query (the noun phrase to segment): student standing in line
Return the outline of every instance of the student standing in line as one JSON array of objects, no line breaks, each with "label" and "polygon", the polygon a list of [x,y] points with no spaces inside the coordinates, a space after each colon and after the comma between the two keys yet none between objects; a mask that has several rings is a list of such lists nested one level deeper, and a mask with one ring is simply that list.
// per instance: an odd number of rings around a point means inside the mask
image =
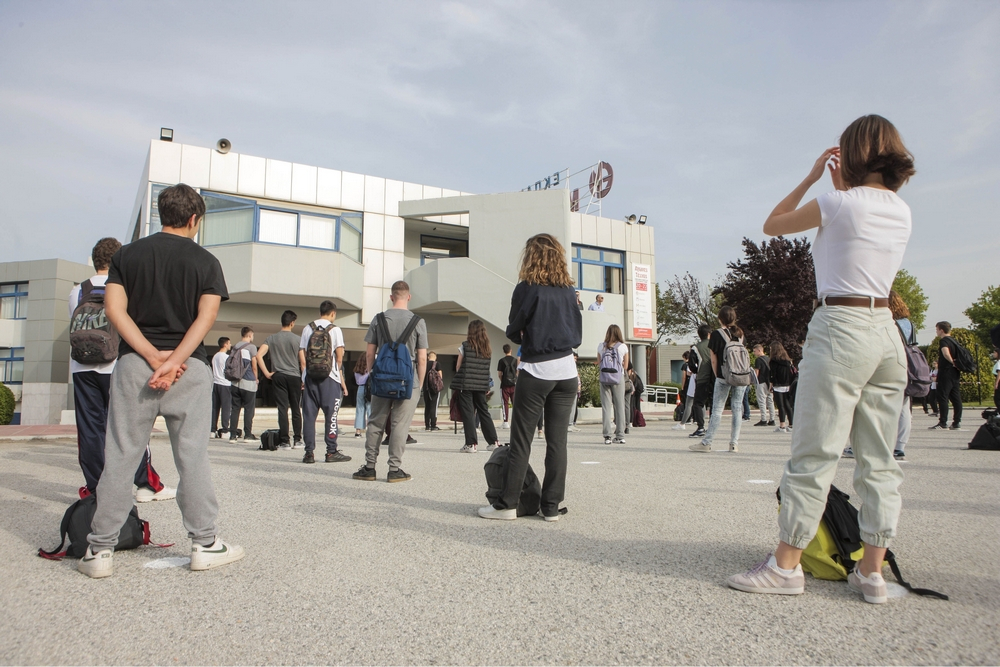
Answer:
[{"label": "student standing in line", "polygon": [[361,355],[356,362],[354,369],[355,380],[357,387],[355,427],[355,437],[358,438],[362,437],[362,431],[366,430],[367,423],[370,413],[370,404],[366,395],[367,383],[370,373],[367,367],[367,360],[366,355]]},{"label": "student standing in line", "polygon": [[[891,290],[889,294],[889,307],[905,345],[916,345],[916,334],[915,327],[909,319],[910,313],[908,306],[896,292]],[[910,435],[912,423],[912,404],[911,397],[904,394],[903,405],[899,416],[896,441],[893,455],[896,461],[905,461],[905,450]]]},{"label": "student standing in line", "polygon": [[133,507],[132,484],[135,471],[144,455],[155,418],[165,417],[179,477],[177,502],[188,537],[192,540],[190,570],[205,570],[229,564],[244,557],[244,548],[224,542],[216,532],[218,506],[211,474],[205,425],[210,426],[212,379],[207,353],[202,341],[214,325],[221,301],[229,297],[220,261],[194,241],[205,213],[204,199],[188,185],[179,184],[160,191],[157,202],[162,230],[121,248],[112,258],[106,288],[106,315],[121,337],[119,358],[112,377],[108,418],[105,466],[96,493],[96,508],[85,554],[78,564],[79,571],[94,579],[113,575],[113,554],[121,528]]},{"label": "student standing in line", "polygon": [[[212,430],[211,437],[221,439],[224,433],[228,433],[231,415],[232,400],[231,393],[231,382],[225,378],[225,367],[232,345],[231,340],[227,337],[220,337],[217,342],[219,349],[217,353],[213,356],[211,365],[213,374],[212,413]],[[220,411],[221,413],[221,428],[219,428]]]},{"label": "student standing in line", "polygon": [[[954,362],[957,351],[957,344],[950,334],[952,328],[949,322],[944,321],[936,323],[936,333],[939,339],[939,354],[937,384],[937,395],[939,415],[939,423],[931,427],[930,430],[940,429],[961,430],[961,421],[963,410],[960,388],[960,373]],[[949,400],[954,408],[954,416],[952,426],[948,427]]]},{"label": "student standing in line", "polygon": [[[645,393],[645,387],[641,379],[632,366],[629,372],[630,378],[633,384],[633,388],[630,412],[630,418],[632,421],[632,425],[636,427],[645,426],[644,419],[641,414],[641,407],[642,397]],[[642,422],[639,422],[640,418],[642,418]]]},{"label": "student standing in line", "polygon": [[713,390],[712,411],[708,428],[700,442],[690,445],[689,450],[697,452],[710,452],[714,435],[721,423],[725,405],[731,394],[732,425],[729,446],[729,452],[737,452],[742,423],[743,398],[748,386],[731,386],[724,377],[722,370],[724,351],[729,341],[738,341],[743,344],[743,332],[737,325],[736,310],[729,306],[723,306],[720,310],[718,318],[721,328],[712,332],[708,345],[712,369],[715,378]]},{"label": "student standing in line", "polygon": [[491,357],[492,351],[484,323],[480,320],[474,320],[469,323],[467,340],[459,347],[455,374],[451,386],[452,391],[459,391],[459,403],[463,418],[465,444],[460,451],[464,453],[474,453],[478,451],[476,432],[477,417],[489,451],[500,443],[490,414],[485,393],[489,390]]},{"label": "student standing in line", "polygon": [[1000,411],[1000,349],[994,348],[991,354],[991,357],[995,362],[992,369],[992,373],[994,377],[994,399],[995,407]]},{"label": "student standing in line", "polygon": [[705,412],[706,406],[711,409],[714,386],[714,376],[711,361],[711,352],[709,348],[709,336],[712,330],[708,324],[704,323],[698,327],[699,342],[691,349],[695,353],[696,361],[695,390],[692,414],[697,424],[696,430],[687,437],[694,438],[702,438],[705,434]]},{"label": "student standing in line", "polygon": [[773,400],[778,412],[778,425],[774,432],[792,432],[792,407],[790,399],[790,387],[794,378],[791,359],[781,342],[775,341],[770,344],[770,377],[773,394]]},{"label": "student standing in line", "polygon": [[[352,458],[340,450],[338,443],[338,417],[344,394],[341,373],[345,346],[342,330],[334,324],[337,314],[337,307],[333,301],[325,300],[319,305],[320,317],[304,327],[299,342],[299,363],[303,385],[302,401],[304,449],[303,464],[315,464],[316,432],[316,419],[321,409],[324,415],[324,439],[326,451],[325,462],[348,462]],[[327,360],[330,364],[330,370],[327,376],[320,378],[311,377],[308,368],[310,341],[314,333],[321,330],[328,336],[332,359]]]},{"label": "student standing in line", "polygon": [[[437,360],[437,354],[430,350],[427,354],[427,365],[424,383],[423,396],[424,403],[425,431],[439,431],[440,429],[437,425],[437,414],[441,393],[443,389],[443,372]],[[415,441],[406,444],[415,444]]]},{"label": "student standing in line", "polygon": [[517,404],[512,416],[510,451],[500,499],[494,504],[479,508],[478,514],[485,519],[515,520],[528,464],[533,433],[540,414],[547,413],[545,440],[546,451],[540,510],[545,521],[558,521],[559,505],[564,499],[567,468],[567,428],[576,398],[578,372],[572,351],[582,343],[582,314],[576,305],[564,247],[550,234],[540,234],[529,238],[522,254],[518,283],[513,291],[506,337],[521,347],[516,393]]},{"label": "student standing in line", "polygon": [[[251,326],[244,326],[241,330],[241,340],[232,350],[231,354],[240,355],[245,363],[244,374],[240,380],[231,382],[232,405],[230,425],[230,441],[255,442],[259,439],[252,432],[252,427],[255,410],[256,393],[258,388],[258,371],[257,348],[253,343],[254,337],[254,332]],[[244,428],[240,439],[237,435],[241,408],[244,410]]]},{"label": "student standing in line", "polygon": [[[625,417],[625,371],[629,363],[628,346],[624,343],[621,330],[618,325],[613,324],[608,327],[604,341],[598,345],[596,364],[599,368],[604,444],[625,444]],[[614,437],[612,440],[612,418],[614,422]]]},{"label": "student standing in line", "polygon": [[937,389],[938,367],[938,363],[936,360],[931,364],[930,375],[931,382],[930,386],[930,390],[924,402],[924,413],[928,415],[927,401],[930,401],[930,405],[933,416],[938,416]]},{"label": "student standing in line", "polygon": [[[853,483],[861,502],[858,519],[865,554],[848,576],[848,585],[870,603],[886,603],[889,594],[881,573],[887,547],[895,534],[901,505],[899,487],[903,475],[892,454],[907,378],[906,353],[888,306],[888,295],[911,233],[911,210],[895,192],[914,174],[913,161],[893,124],[877,115],[858,118],[841,135],[839,147],[828,149],[819,157],[806,179],[774,209],[763,227],[768,236],[793,234],[819,228],[812,248],[819,303],[810,322],[799,375],[795,409],[798,423],[792,435],[791,455],[781,481],[780,540],[777,549],[754,568],[729,578],[730,587],[749,592],[793,595],[803,593],[805,580],[799,563],[803,550],[815,536],[844,443],[848,438],[858,462]],[[798,208],[802,197],[829,167],[835,189]]]},{"label": "student standing in line", "polygon": [[691,414],[692,404],[693,400],[691,397],[695,388],[694,374],[691,369],[691,351],[685,351],[682,355],[683,364],[682,367],[682,386],[680,392],[683,403],[681,419],[673,426],[671,430],[686,430],[685,425]]},{"label": "student standing in line", "polygon": [[[290,449],[302,446],[302,416],[300,408],[302,385],[298,356],[300,337],[292,332],[298,315],[289,309],[281,314],[281,330],[267,338],[256,355],[259,369],[272,383],[277,411],[279,430],[279,448]],[[273,373],[267,368],[264,358],[269,352],[274,369]],[[294,440],[289,438],[289,408],[291,412],[291,422]]]},{"label": "student standing in line", "polygon": [[770,359],[764,352],[763,344],[756,344],[753,349],[756,357],[753,367],[757,377],[756,393],[758,406],[760,410],[760,421],[753,426],[773,426],[775,407],[771,389],[770,368]]},{"label": "student standing in line", "polygon": [[510,411],[514,398],[517,375],[517,361],[512,355],[512,347],[508,344],[504,344],[503,347],[504,356],[498,361],[497,372],[499,378],[501,391],[501,403],[503,418],[502,429],[509,429]]}]

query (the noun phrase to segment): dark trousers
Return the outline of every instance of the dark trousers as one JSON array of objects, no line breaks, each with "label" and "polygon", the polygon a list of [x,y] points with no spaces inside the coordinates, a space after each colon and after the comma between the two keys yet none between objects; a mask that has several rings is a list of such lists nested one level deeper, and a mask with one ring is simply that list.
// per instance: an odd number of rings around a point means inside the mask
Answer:
[{"label": "dark trousers", "polygon": [[290,444],[288,410],[291,409],[291,418],[294,441],[302,440],[302,416],[300,408],[300,403],[302,391],[302,381],[298,375],[275,373],[271,379],[275,402],[278,413],[279,443]]},{"label": "dark trousers", "polygon": [[935,385],[935,388],[929,391],[928,394],[920,399],[925,414],[932,412],[936,415],[938,411],[937,404],[937,390]]},{"label": "dark trousers", "polygon": [[937,393],[939,413],[939,423],[943,426],[948,426],[949,400],[954,408],[953,424],[957,425],[961,423],[963,408],[959,383],[959,373],[954,367],[943,371],[939,370],[937,389]]},{"label": "dark trousers", "polygon": [[775,406],[778,412],[779,424],[784,423],[792,425],[793,414],[792,413],[792,406],[790,392],[782,392],[774,391],[773,395]]},{"label": "dark trousers", "polygon": [[[111,375],[98,373],[94,371],[81,371],[73,374],[75,413],[78,436],[78,460],[85,478],[86,486],[91,493],[95,492],[104,468],[105,460],[105,442],[107,418],[110,396]],[[151,463],[149,448],[147,446],[134,477],[134,484],[139,487],[148,487],[157,492],[164,487]]]},{"label": "dark trousers", "polygon": [[493,506],[497,509],[517,508],[529,461],[531,445],[539,415],[546,415],[545,438],[546,451],[541,500],[542,515],[551,516],[558,514],[559,505],[564,499],[567,468],[567,443],[569,422],[577,394],[577,378],[555,381],[539,380],[526,371],[521,371],[518,376],[515,407],[511,425],[511,438],[507,470],[501,497]]},{"label": "dark trousers", "polygon": [[696,382],[696,387],[692,412],[692,415],[697,424],[698,429],[704,429],[705,425],[705,410],[706,404],[711,405],[713,399],[714,383],[710,378],[707,382]]},{"label": "dark trousers", "polygon": [[749,401],[749,390],[744,392],[743,401],[743,410],[742,419],[748,421],[751,419],[750,414],[751,416]]},{"label": "dark trousers", "polygon": [[252,434],[252,426],[255,409],[255,402],[256,392],[240,389],[235,385],[231,385],[231,406],[230,429],[230,436],[234,437],[238,429],[241,408],[244,412],[244,424],[243,435],[247,436]]},{"label": "dark trousers", "polygon": [[1000,387],[997,387],[994,392],[994,403],[998,410],[1000,410]]},{"label": "dark trousers", "polygon": [[219,419],[221,410],[222,424],[222,432],[228,432],[230,423],[232,404],[231,385],[221,385],[213,383],[212,398],[212,432],[219,431]]},{"label": "dark trousers", "polygon": [[318,413],[322,410],[324,417],[324,425],[325,429],[324,438],[327,453],[333,453],[337,451],[338,426],[338,416],[343,397],[343,391],[341,385],[330,377],[318,382],[308,377],[305,380],[302,401],[304,447],[306,452],[313,452],[316,447],[316,429],[315,424]]},{"label": "dark trousers", "polygon": [[498,442],[498,438],[494,424],[490,415],[486,398],[486,392],[478,391],[461,390],[459,394],[459,402],[463,419],[464,432],[466,445],[477,444],[476,429],[476,421],[477,415],[485,439],[487,444],[494,444]]},{"label": "dark trousers", "polygon": [[428,387],[423,390],[425,428],[428,430],[437,426],[437,409],[440,393],[432,390]]}]

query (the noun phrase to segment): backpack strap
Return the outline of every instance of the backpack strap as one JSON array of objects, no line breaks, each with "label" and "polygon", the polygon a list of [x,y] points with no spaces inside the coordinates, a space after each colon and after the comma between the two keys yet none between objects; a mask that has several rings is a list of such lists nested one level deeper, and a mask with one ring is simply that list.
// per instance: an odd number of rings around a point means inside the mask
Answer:
[{"label": "backpack strap", "polygon": [[67,554],[62,549],[68,534],[70,521],[73,513],[83,500],[82,498],[72,504],[66,511],[60,525],[60,532],[61,540],[59,545],[54,549],[50,551],[46,551],[40,548],[38,552],[38,556],[51,560],[60,560]]},{"label": "backpack strap", "polygon": [[908,591],[921,596],[935,597],[946,601],[949,600],[949,596],[929,589],[916,588],[903,580],[898,567],[895,556],[891,550],[886,550],[886,559],[889,563],[892,572],[898,583],[908,590]]},{"label": "backpack strap", "polygon": [[376,316],[376,325],[382,338],[386,342],[383,344],[389,344],[394,351],[398,345],[393,342],[388,328],[387,319],[383,311]]},{"label": "backpack strap", "polygon": [[421,318],[414,313],[398,340],[395,341],[394,349],[408,341],[419,322]]}]

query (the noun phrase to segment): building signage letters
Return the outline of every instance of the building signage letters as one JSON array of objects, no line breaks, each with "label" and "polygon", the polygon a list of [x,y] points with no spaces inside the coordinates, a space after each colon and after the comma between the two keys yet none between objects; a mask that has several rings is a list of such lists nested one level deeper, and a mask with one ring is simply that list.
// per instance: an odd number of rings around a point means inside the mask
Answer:
[{"label": "building signage letters", "polygon": [[632,280],[633,338],[653,340],[654,316],[652,305],[650,265],[640,264],[632,264]]},{"label": "building signage letters", "polygon": [[566,180],[560,175],[564,172],[568,172],[568,169],[564,169],[536,182],[532,185],[523,189],[522,192],[531,191],[546,190],[559,187],[562,181]]}]

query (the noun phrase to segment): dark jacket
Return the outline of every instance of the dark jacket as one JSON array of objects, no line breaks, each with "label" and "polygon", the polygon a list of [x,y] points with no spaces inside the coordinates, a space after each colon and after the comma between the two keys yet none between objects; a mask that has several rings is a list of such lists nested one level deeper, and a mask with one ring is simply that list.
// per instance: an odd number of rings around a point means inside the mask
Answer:
[{"label": "dark jacket", "polygon": [[451,387],[452,391],[465,390],[470,391],[485,392],[489,391],[491,359],[487,357],[479,357],[468,341],[466,341],[463,348],[463,358],[461,367],[452,380]]},{"label": "dark jacket", "polygon": [[536,363],[561,358],[572,354],[572,350],[582,343],[582,315],[576,302],[575,291],[572,287],[539,286],[521,282],[514,289],[511,300],[511,307],[506,335],[509,340],[521,345],[520,358],[524,363]]},{"label": "dark jacket", "polygon": [[785,386],[789,386],[793,383],[794,376],[791,362],[787,360],[772,359],[770,365],[770,380],[772,385],[781,387]]}]

